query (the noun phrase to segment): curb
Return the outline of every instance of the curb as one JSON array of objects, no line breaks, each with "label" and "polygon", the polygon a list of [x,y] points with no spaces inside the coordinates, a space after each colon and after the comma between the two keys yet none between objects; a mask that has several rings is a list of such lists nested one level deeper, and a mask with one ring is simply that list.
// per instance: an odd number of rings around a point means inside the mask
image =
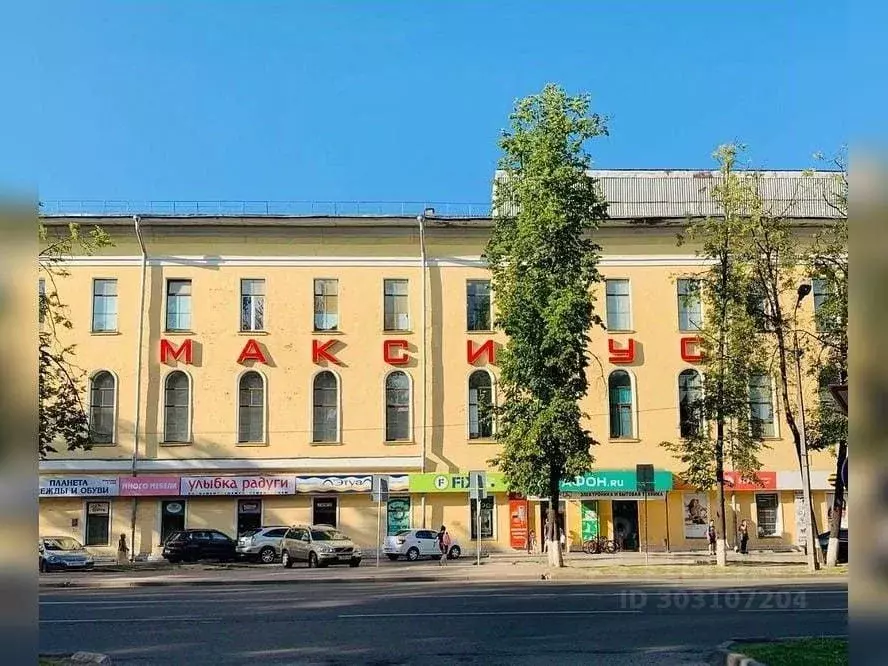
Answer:
[{"label": "curb", "polygon": [[112,659],[107,655],[98,653],[86,652],[77,652],[73,654],[58,655],[52,654],[43,654],[39,657],[52,660],[59,666],[72,666],[80,664],[96,664],[102,666],[112,666]]}]

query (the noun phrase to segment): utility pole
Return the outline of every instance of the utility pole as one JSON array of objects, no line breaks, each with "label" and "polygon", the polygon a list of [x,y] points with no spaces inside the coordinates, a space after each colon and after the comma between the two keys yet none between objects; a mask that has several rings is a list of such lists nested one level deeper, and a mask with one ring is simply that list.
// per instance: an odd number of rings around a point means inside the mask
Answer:
[{"label": "utility pole", "polygon": [[[796,394],[799,412],[799,431],[803,493],[803,500],[805,504],[803,525],[806,532],[806,554],[809,571],[818,571],[819,565],[816,551],[817,547],[813,528],[809,460],[807,442],[801,368],[801,349],[799,348],[797,326],[793,326],[794,351],[796,371]],[[810,284],[804,283],[798,287],[797,294],[796,312],[804,297],[810,293],[812,288]]]}]

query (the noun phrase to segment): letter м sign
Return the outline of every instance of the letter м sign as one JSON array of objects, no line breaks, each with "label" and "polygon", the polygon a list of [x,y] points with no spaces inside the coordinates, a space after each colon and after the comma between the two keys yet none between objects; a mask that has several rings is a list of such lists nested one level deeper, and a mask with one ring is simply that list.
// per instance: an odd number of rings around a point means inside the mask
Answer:
[{"label": "letter \u043c sign", "polygon": [[160,359],[161,363],[167,363],[171,357],[174,361],[181,360],[184,364],[192,365],[193,349],[192,341],[190,338],[184,340],[180,346],[176,347],[173,343],[166,339],[160,339]]}]

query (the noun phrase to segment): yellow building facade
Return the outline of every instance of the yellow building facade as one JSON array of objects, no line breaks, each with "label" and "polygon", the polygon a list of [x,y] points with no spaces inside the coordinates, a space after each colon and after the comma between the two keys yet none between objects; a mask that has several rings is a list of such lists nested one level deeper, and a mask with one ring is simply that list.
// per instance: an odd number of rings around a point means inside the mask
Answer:
[{"label": "yellow building facade", "polygon": [[[93,256],[73,256],[56,286],[75,326],[65,333],[88,377],[85,399],[98,443],[89,451],[53,453],[40,464],[40,533],[73,535],[98,553],[112,555],[123,533],[138,557],[158,557],[164,536],[179,528],[216,528],[232,536],[250,527],[308,522],[334,524],[371,551],[382,535],[407,527],[447,527],[469,549],[478,527],[467,483],[470,470],[487,470],[488,497],[482,501],[480,529],[484,549],[526,549],[529,532],[539,536],[546,499],[515,496],[489,462],[498,451],[483,404],[497,399],[497,351],[506,340],[489,325],[496,302],[481,256],[491,228],[491,219],[398,216],[144,215],[45,216],[44,225],[63,229],[71,221],[102,226],[114,243]],[[596,440],[594,469],[562,487],[566,540],[575,549],[591,534],[622,535],[629,549],[692,550],[706,548],[705,525],[714,514],[715,492],[700,493],[681,484],[680,463],[659,443],[681,438],[681,394],[693,389],[698,362],[693,320],[707,313],[689,309],[680,292],[704,264],[689,247],[676,247],[675,234],[684,214],[615,213],[598,233],[605,281],[596,286],[598,309],[608,320],[608,329],[592,332],[589,394],[582,406]],[[729,493],[729,533],[740,519],[750,520],[751,548],[784,549],[799,545],[801,479],[789,430],[783,420],[774,380],[755,407],[770,420],[760,487],[737,483]],[[813,495],[820,529],[825,525],[834,459],[826,452],[811,457]],[[656,491],[645,499],[636,492],[636,464],[653,464]],[[371,478],[378,473],[390,479],[390,498],[380,505],[370,498]],[[813,228],[825,222],[816,211],[804,221]],[[644,217],[658,217],[658,224],[635,224]],[[802,307],[814,314],[810,298]]]}]

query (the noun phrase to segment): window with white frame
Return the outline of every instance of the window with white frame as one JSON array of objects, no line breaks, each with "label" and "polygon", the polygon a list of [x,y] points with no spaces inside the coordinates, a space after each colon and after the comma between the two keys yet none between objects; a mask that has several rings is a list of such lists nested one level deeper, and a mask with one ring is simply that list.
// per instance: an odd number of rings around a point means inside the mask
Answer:
[{"label": "window with white frame", "polygon": [[334,443],[339,441],[338,430],[338,408],[339,402],[337,377],[330,371],[324,371],[317,374],[313,381],[313,443]]},{"label": "window with white frame", "polygon": [[492,330],[491,315],[491,289],[489,280],[467,280],[467,331],[488,331]]},{"label": "window with white frame", "polygon": [[757,493],[755,497],[756,505],[756,520],[758,528],[758,535],[761,537],[771,537],[780,536],[779,505],[779,498],[777,493]]},{"label": "window with white frame", "polygon": [[166,331],[171,332],[192,332],[192,280],[170,279],[167,283]]},{"label": "window with white frame", "polygon": [[678,318],[680,332],[695,332],[700,330],[702,325],[702,306],[700,292],[700,279],[683,278],[677,280]]},{"label": "window with white frame", "polygon": [[90,402],[89,425],[91,443],[96,444],[114,444],[116,404],[116,379],[109,371],[100,371],[93,376],[90,383]]},{"label": "window with white frame", "polygon": [[93,546],[105,546],[110,545],[110,502],[86,502],[86,517],[84,545],[88,547]]},{"label": "window with white frame", "polygon": [[409,331],[408,280],[400,279],[384,279],[384,331]]},{"label": "window with white frame", "polygon": [[752,437],[761,438],[771,438],[776,437],[776,426],[773,399],[773,391],[771,377],[765,374],[751,376],[749,383],[750,422]]},{"label": "window with white frame", "polygon": [[680,433],[682,438],[692,438],[698,434],[702,425],[702,403],[703,393],[700,373],[692,369],[686,369],[679,374],[679,399]]},{"label": "window with white frame", "polygon": [[118,304],[117,279],[93,279],[93,297],[92,332],[117,332]]},{"label": "window with white frame", "polygon": [[314,279],[314,331],[337,331],[339,322],[338,293],[338,279]]},{"label": "window with white frame", "polygon": [[385,402],[386,406],[385,423],[385,439],[390,442],[410,440],[410,381],[406,373],[402,371],[394,371],[387,376],[385,382]]},{"label": "window with white frame", "polygon": [[627,371],[619,370],[611,372],[608,380],[610,415],[610,439],[634,439],[633,412],[633,395],[631,379]]},{"label": "window with white frame", "polygon": [[266,287],[264,279],[241,279],[241,318],[240,331],[265,331],[265,324]]},{"label": "window with white frame", "polygon": [[492,381],[490,373],[485,370],[476,370],[469,376],[469,400],[468,404],[469,434],[469,439],[487,439],[493,437],[493,398]]},{"label": "window with white frame", "polygon": [[607,329],[611,331],[631,331],[630,281],[627,279],[606,279],[606,309]]},{"label": "window with white frame", "polygon": [[176,370],[166,376],[164,390],[164,442],[173,443],[186,443],[190,441],[189,413],[190,409],[190,381],[185,372]]},{"label": "window with white frame", "polygon": [[263,443],[265,439],[265,383],[262,375],[255,371],[249,371],[242,375],[239,382],[239,410],[238,443]]}]

